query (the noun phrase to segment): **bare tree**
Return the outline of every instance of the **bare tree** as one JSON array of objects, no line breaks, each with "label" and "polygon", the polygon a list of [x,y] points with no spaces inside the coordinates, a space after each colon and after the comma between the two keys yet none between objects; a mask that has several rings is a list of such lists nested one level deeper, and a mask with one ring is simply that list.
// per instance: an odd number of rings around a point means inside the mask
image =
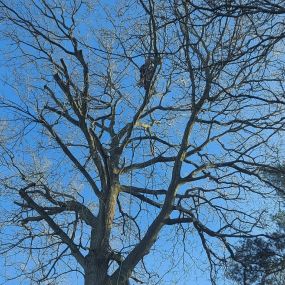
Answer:
[{"label": "bare tree", "polygon": [[[232,247],[235,239],[261,235],[255,229],[263,226],[264,198],[270,198],[272,189],[266,189],[261,169],[275,163],[274,158],[278,136],[283,131],[285,106],[284,93],[284,1],[188,1],[184,0],[154,1],[119,1],[117,5],[103,1],[16,0],[12,1],[0,0],[0,17],[2,21],[3,56],[9,75],[5,80],[8,86],[1,98],[1,121],[5,127],[1,144],[1,194],[7,205],[2,218],[1,253],[11,255],[17,252],[20,265],[18,278],[25,278],[36,284],[52,284],[65,275],[81,271],[86,285],[121,284],[158,282],[163,273],[155,270],[155,262],[145,258],[150,254],[157,260],[164,249],[175,260],[179,259],[179,250],[188,255],[187,245],[199,240],[209,263],[211,281],[215,283],[216,269],[227,257],[233,255]],[[185,246],[177,250],[176,244]]]}]

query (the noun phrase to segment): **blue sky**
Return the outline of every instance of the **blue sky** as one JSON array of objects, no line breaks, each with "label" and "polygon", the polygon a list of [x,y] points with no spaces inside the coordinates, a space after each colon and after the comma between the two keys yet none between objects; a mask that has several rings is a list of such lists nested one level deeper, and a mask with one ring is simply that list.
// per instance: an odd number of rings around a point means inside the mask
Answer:
[{"label": "blue sky", "polygon": [[[185,263],[184,270],[189,271],[186,279],[183,271],[180,271],[182,267],[179,267],[179,270],[174,270],[165,277],[166,281],[165,285],[169,284],[173,284],[173,278],[177,283],[174,284],[181,285],[191,284],[206,285],[210,285],[208,278],[207,266],[205,262],[205,258],[202,252],[201,245],[198,240],[196,236],[190,234],[188,238],[190,244],[193,240],[193,244],[197,245],[197,248],[193,247],[191,248],[192,254],[188,257],[185,258]],[[13,91],[5,86],[1,80],[0,83],[0,94],[8,97],[13,95]],[[157,265],[157,259],[155,255],[148,257],[150,263],[155,267],[158,266],[163,272],[165,269],[165,264],[161,263]],[[0,67],[0,75],[3,79],[6,75],[11,76],[10,70],[5,70],[2,64]],[[3,270],[2,275],[13,273],[13,269],[8,269],[3,266],[0,266]],[[78,280],[75,276],[72,276],[73,284],[82,284],[82,281]],[[230,285],[230,282],[221,280],[218,285]],[[164,243],[164,237],[161,237],[158,242],[157,245],[161,244],[162,246]],[[19,284],[18,281],[13,281],[4,284],[10,285]],[[0,262],[4,265],[6,259],[1,257]],[[22,284],[26,285],[30,284],[30,281],[26,281]],[[26,142],[32,144],[35,142],[30,139],[31,140]],[[4,48],[5,43],[1,42],[2,46],[0,48]],[[204,272],[198,269],[201,267],[204,268]],[[50,159],[55,159],[56,161],[57,157],[50,157]],[[1,206],[6,201],[2,201]],[[21,259],[21,256],[18,256],[18,259]],[[170,280],[168,284],[166,280]],[[169,248],[163,248],[167,250]],[[63,173],[59,173],[60,175]]]},{"label": "blue sky", "polygon": [[[199,259],[201,248],[199,246],[195,254],[194,261],[189,261],[189,266],[187,266],[187,257],[186,260],[185,270],[188,271],[187,278],[185,278],[184,272],[177,272],[174,267],[173,273],[168,273],[165,277],[165,284],[173,284],[173,279],[178,282],[174,284],[181,285],[195,284],[200,285],[210,285],[210,283],[207,270],[204,272],[199,270],[199,264],[201,261]],[[15,285],[21,284],[26,285],[32,284],[27,280],[20,283],[19,284],[19,280],[15,280],[7,282],[5,279],[5,276],[9,276],[15,273],[13,266],[9,267],[5,266],[6,262],[7,262],[5,256],[1,256],[0,259],[0,284]],[[16,98],[11,88],[4,84],[2,79],[0,82],[0,96],[4,96],[7,98]],[[79,277],[75,275],[71,275],[70,279],[74,285],[79,285],[83,284],[83,280]],[[5,69],[4,65],[0,64],[0,77],[4,78],[9,75],[10,71]],[[0,203],[0,209],[7,208],[7,201],[1,200]],[[156,259],[153,255],[147,259],[152,263],[156,264]],[[221,281],[220,285],[230,285],[229,281]],[[21,256],[17,255],[14,257],[17,261],[21,261]],[[3,42],[0,42],[0,49],[5,48]],[[163,268],[163,264],[162,264],[160,268],[161,269]],[[4,61],[3,57],[0,61]],[[163,243],[163,239],[160,239],[162,243]],[[201,264],[203,268],[205,264]],[[3,118],[3,112],[1,117]],[[197,263],[196,265],[193,263]]]},{"label": "blue sky", "polygon": [[[190,284],[205,285],[210,285],[207,269],[205,266],[205,257],[201,259],[201,253],[202,251],[201,246],[197,240],[194,241],[197,246],[197,250],[192,248],[193,254],[192,258],[187,261],[187,256],[185,259],[185,266],[183,267],[187,272],[186,276],[183,271],[178,271],[174,268],[171,272],[165,275],[165,285],[169,285],[174,284],[172,280],[176,280],[176,285],[186,285]],[[14,275],[15,271],[12,266],[6,267],[5,265],[7,261],[4,255],[0,259],[0,284],[15,285],[21,284],[26,285],[32,284],[28,280],[24,280],[19,284],[19,280],[15,280],[7,282],[4,277]],[[14,92],[0,81],[0,94],[4,95],[9,97]],[[72,277],[66,277],[71,280],[72,280],[72,284],[77,285],[83,284],[83,280],[79,276],[71,274]],[[157,266],[156,262],[157,260],[154,254],[147,258],[150,264],[154,263],[154,266]],[[0,200],[0,206],[1,212],[5,207],[7,210],[7,201]],[[1,65],[0,71],[0,75],[3,79],[3,77],[7,76],[7,72],[3,68]],[[219,285],[228,285],[232,284],[227,280],[225,278],[223,282],[221,279]],[[163,245],[165,239],[160,238],[157,244],[159,247],[159,244]],[[16,256],[12,259],[19,261],[21,260],[21,256],[16,254]],[[164,265],[163,262],[158,268],[163,272],[167,268],[163,269]],[[199,267],[204,268],[205,271],[200,270]]]}]

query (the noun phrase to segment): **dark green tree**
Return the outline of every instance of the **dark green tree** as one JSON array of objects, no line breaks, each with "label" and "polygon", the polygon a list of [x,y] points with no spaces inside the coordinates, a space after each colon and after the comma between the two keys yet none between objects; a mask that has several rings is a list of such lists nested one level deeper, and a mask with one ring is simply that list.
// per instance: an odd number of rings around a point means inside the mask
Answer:
[{"label": "dark green tree", "polygon": [[274,234],[268,235],[268,238],[259,238],[261,237],[246,240],[241,245],[237,247],[234,255],[235,261],[230,263],[226,271],[227,278],[234,280],[237,284],[246,285],[283,285],[285,278],[285,244],[284,231],[281,231]]},{"label": "dark green tree", "polygon": [[279,210],[273,217],[272,222],[276,224],[276,230],[268,234],[264,237],[258,237],[244,240],[235,250],[234,261],[231,262],[226,271],[229,278],[237,282],[237,284],[246,285],[283,285],[285,280],[285,213],[284,209],[285,169],[283,164],[280,164],[273,167],[265,167],[261,169],[263,178],[267,181],[267,185],[276,190],[277,198],[281,199],[280,203],[281,205]]}]

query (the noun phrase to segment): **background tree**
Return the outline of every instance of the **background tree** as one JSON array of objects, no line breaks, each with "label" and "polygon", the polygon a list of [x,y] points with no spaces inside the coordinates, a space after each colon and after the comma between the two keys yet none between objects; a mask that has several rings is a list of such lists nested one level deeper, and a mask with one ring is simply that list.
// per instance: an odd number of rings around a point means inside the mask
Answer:
[{"label": "background tree", "polygon": [[[274,158],[276,140],[284,127],[284,65],[283,61],[284,29],[284,1],[225,1],[218,4],[214,1],[121,1],[117,4],[98,1],[19,0],[15,1],[0,0],[1,31],[3,42],[3,61],[7,69],[6,87],[1,98],[2,122],[10,127],[3,134],[1,165],[1,195],[6,204],[2,218],[2,253],[10,256],[14,269],[19,262],[19,274],[15,277],[27,279],[36,284],[50,284],[75,271],[82,273],[86,285],[100,284],[157,283],[169,269],[185,255],[196,259],[187,246],[199,242],[209,263],[211,280],[214,284],[217,268],[233,251],[234,238],[251,237],[257,234],[255,229],[261,227],[266,207],[261,203],[271,196],[260,169],[276,161],[266,159],[270,155]],[[143,88],[138,87],[140,66],[150,57],[154,63],[149,84]],[[165,254],[173,258],[173,263],[166,264]],[[16,251],[18,258],[16,263],[12,255]],[[160,257],[164,262],[162,267],[159,262]]]},{"label": "background tree", "polygon": [[238,245],[235,251],[235,261],[231,261],[226,271],[229,278],[236,281],[237,284],[250,285],[254,284],[267,285],[283,285],[285,278],[285,231],[284,192],[285,187],[284,174],[284,165],[278,164],[275,168],[266,167],[261,170],[265,179],[268,181],[268,185],[270,186],[274,185],[274,187],[277,191],[277,196],[279,196],[281,205],[277,213],[273,216],[272,220],[275,222],[277,227],[272,227],[272,231],[267,234],[267,237],[260,237],[244,240],[242,244]]},{"label": "background tree", "polygon": [[280,285],[284,284],[285,272],[285,251],[284,230],[280,229],[277,232],[269,234],[267,238],[259,238],[247,239],[235,249],[235,261],[230,262],[229,266],[227,267],[226,274],[229,279],[236,281],[236,284],[249,285],[257,284],[262,285]]}]

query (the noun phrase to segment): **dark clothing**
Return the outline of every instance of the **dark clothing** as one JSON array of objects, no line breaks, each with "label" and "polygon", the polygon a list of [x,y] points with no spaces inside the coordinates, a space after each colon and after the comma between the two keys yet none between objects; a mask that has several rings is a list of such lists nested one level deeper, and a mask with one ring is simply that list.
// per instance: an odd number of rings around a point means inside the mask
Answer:
[{"label": "dark clothing", "polygon": [[148,59],[140,68],[140,80],[138,85],[141,87],[145,87],[144,88],[146,91],[149,87],[151,80],[153,76],[155,64],[154,66],[154,60],[150,59]]}]

